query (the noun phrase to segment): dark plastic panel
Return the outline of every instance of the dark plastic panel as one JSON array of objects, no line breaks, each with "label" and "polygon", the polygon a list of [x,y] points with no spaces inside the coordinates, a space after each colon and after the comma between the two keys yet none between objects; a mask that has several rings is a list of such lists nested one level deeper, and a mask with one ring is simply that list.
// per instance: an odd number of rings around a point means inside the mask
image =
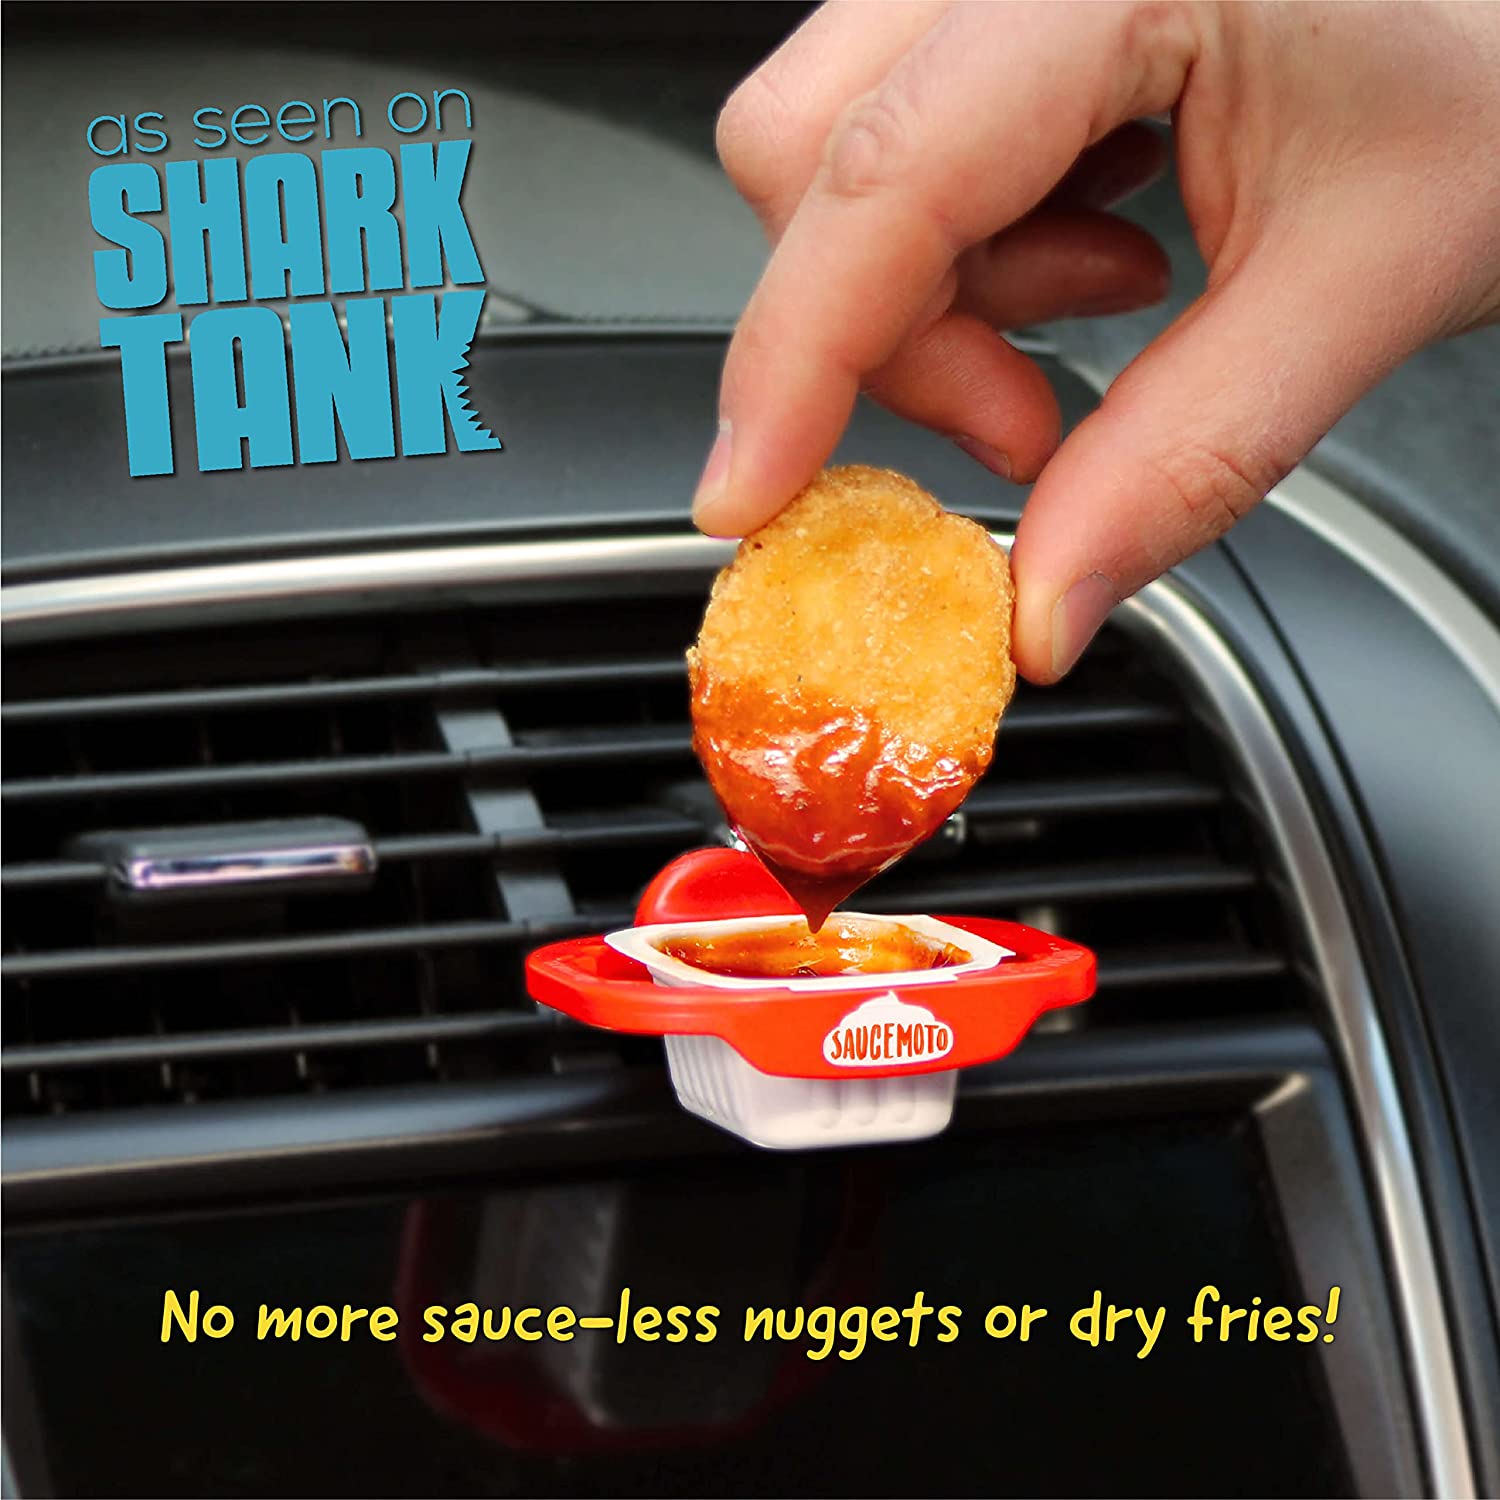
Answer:
[{"label": "dark plastic panel", "polygon": [[[1500,1230],[1500,1163],[1493,1146],[1500,1137],[1500,925],[1494,921],[1500,893],[1500,716],[1459,662],[1427,626],[1339,553],[1277,512],[1267,510],[1235,536],[1232,543],[1291,649],[1322,714],[1387,878],[1431,1035],[1454,1105],[1465,1166],[1479,1210],[1479,1228],[1493,1237]],[[1500,1242],[1491,1239],[1489,1261],[1500,1273]],[[1358,621],[1358,650],[1351,650],[1352,621]]]},{"label": "dark plastic panel", "polygon": [[[1494,1264],[1488,1253],[1455,1131],[1455,1111],[1470,1129],[1493,1105],[1492,1093],[1452,1096],[1429,1021],[1429,1006],[1442,1006],[1441,996],[1421,997],[1415,984],[1406,931],[1400,926],[1389,877],[1371,842],[1367,811],[1351,791],[1346,764],[1329,738],[1330,723],[1295,659],[1287,656],[1304,638],[1279,630],[1287,621],[1244,606],[1246,579],[1262,583],[1277,576],[1287,556],[1308,550],[1316,561],[1305,602],[1323,617],[1334,676],[1345,670],[1351,656],[1348,620],[1360,618],[1361,650],[1375,641],[1388,613],[1402,608],[1384,597],[1373,614],[1345,615],[1344,575],[1354,566],[1295,523],[1262,506],[1222,546],[1201,554],[1179,570],[1253,676],[1301,771],[1323,825],[1359,939],[1401,1090],[1401,1101],[1416,1153],[1447,1300],[1448,1322],[1469,1404],[1469,1427],[1482,1494],[1493,1491],[1500,1476],[1500,1426],[1491,1419],[1500,1408],[1500,1353],[1495,1337]],[[1483,866],[1490,857],[1481,838],[1476,844],[1463,837],[1448,847],[1454,873]],[[1378,728],[1372,704],[1365,713],[1367,728]]]},{"label": "dark plastic panel", "polygon": [[[46,1316],[48,1343],[33,1346],[35,1377],[45,1408],[66,1411],[69,1430],[92,1429],[92,1382],[62,1380],[60,1364],[76,1333],[56,1302],[56,1285],[93,1253],[115,1268],[97,1319],[120,1330],[107,1343],[118,1355],[132,1320],[159,1321],[161,1287],[212,1264],[204,1287],[243,1302],[255,1285],[272,1298],[337,1301],[330,1280],[338,1267],[358,1301],[390,1298],[391,1193],[408,1193],[396,1283],[416,1260],[440,1289],[453,1273],[433,1239],[434,1215],[465,1240],[476,1196],[603,1182],[611,1194],[654,1172],[669,1197],[731,1192],[735,1203],[760,1205],[742,1231],[759,1268],[734,1271],[759,1286],[768,1270],[769,1228],[789,1217],[816,1242],[831,1194],[812,1192],[800,1208],[787,1197],[793,1179],[843,1181],[856,1216],[845,1301],[883,1301],[900,1281],[973,1307],[983,1290],[1043,1300],[1157,1285],[1175,1309],[1210,1281],[1231,1301],[1342,1298],[1336,1339],[1301,1350],[1193,1348],[1173,1319],[1170,1384],[1191,1407],[1193,1369],[1216,1391],[1195,1421],[1138,1445],[1120,1438],[1136,1403],[1167,1400],[1164,1371],[1115,1359],[1116,1350],[1080,1366],[1063,1350],[1041,1352],[1051,1378],[1116,1392],[1089,1425],[1120,1444],[1114,1453],[1061,1454],[1049,1437],[1040,1446],[1014,1428],[1003,1455],[964,1449],[958,1434],[1005,1428],[1040,1388],[1032,1377],[998,1364],[987,1381],[966,1344],[961,1364],[922,1361],[921,1392],[938,1380],[953,1438],[933,1474],[933,1493],[967,1493],[959,1469],[982,1476],[985,1492],[1028,1490],[1050,1462],[1076,1486],[1086,1474],[1165,1486],[1169,1492],[1416,1493],[1420,1487],[1378,1253],[1328,1056],[1303,1023],[1033,1039],[1005,1065],[972,1070],[952,1133],[942,1141],[897,1151],[786,1156],[748,1150],[676,1111],[660,1075],[541,1080],[533,1090],[467,1098],[461,1089],[407,1101],[410,1152],[373,1139],[381,1125],[390,1130],[395,1099],[323,1111],[328,1134],[321,1149],[304,1127],[299,1148],[276,1153],[267,1112],[205,1109],[197,1160],[152,1173],[156,1191],[92,1175],[87,1219],[41,1221],[10,1239],[8,1266],[31,1339]],[[685,1479],[694,1444],[674,1441],[654,1459],[663,1490],[757,1492],[751,1474],[798,1492],[904,1493],[916,1472],[890,1452],[900,1478],[881,1484],[868,1440],[831,1469],[805,1445],[810,1415],[829,1423],[830,1440],[849,1417],[846,1376],[766,1419],[722,1450],[731,1467]],[[368,1440],[394,1466],[387,1493],[407,1493],[413,1440],[435,1464],[460,1464],[455,1493],[542,1493],[568,1481],[523,1453],[473,1449],[450,1424],[413,1431],[409,1388],[368,1351],[345,1351],[328,1378],[353,1382],[388,1410],[399,1447]],[[280,1382],[250,1381],[289,1448],[256,1451],[233,1420],[205,1419],[245,1484],[283,1488],[277,1467],[291,1451],[315,1476],[323,1460],[275,1417]],[[585,1492],[634,1493],[642,1478],[622,1458],[573,1460]],[[1279,1411],[1280,1444],[1247,1457],[1226,1486],[1221,1443],[1240,1446],[1253,1416]],[[158,1216],[186,1199],[184,1170],[239,1190],[239,1207]],[[52,1448],[53,1466],[69,1493],[101,1492],[87,1449]],[[677,1275],[688,1278],[731,1263],[684,1220]],[[237,1482],[192,1443],[162,1433],[183,1480],[217,1471],[235,1494]],[[652,1241],[616,1270],[646,1295],[663,1266]],[[210,1384],[236,1365],[235,1345],[185,1356]],[[325,1364],[316,1348],[299,1350],[284,1379]],[[344,1431],[346,1418],[333,1395],[316,1432]],[[129,1471],[143,1460],[133,1441],[121,1442],[117,1460]],[[1118,1252],[1107,1275],[1093,1249],[1106,1236]],[[471,1275],[505,1274],[493,1246]],[[253,1369],[274,1369],[283,1352],[256,1348]],[[1273,1378],[1278,1395],[1251,1400],[1255,1382]],[[980,1405],[999,1402],[996,1429],[980,1422]],[[234,1143],[262,1141],[258,1164]],[[281,1204],[254,1207],[257,1185]],[[727,1355],[716,1367],[724,1379],[738,1367]]]},{"label": "dark plastic panel", "polygon": [[[1474,1152],[1495,1099],[1483,1066],[1494,1044],[1493,1010],[1467,999],[1454,1019],[1442,1017],[1455,981],[1452,913],[1466,911],[1468,996],[1500,967],[1487,952],[1480,886],[1489,843],[1476,784],[1482,776],[1486,728],[1473,691],[1423,628],[1344,560],[1287,520],[1266,510],[1237,532],[1233,551],[1270,605],[1281,634],[1267,626],[1225,550],[1217,547],[1181,570],[1256,671],[1313,780],[1356,900],[1395,1048],[1428,1191],[1484,1484],[1498,1473],[1487,1412],[1497,1409],[1492,1305],[1471,1209],[1490,1203],[1489,1165]],[[142,513],[154,560],[192,555],[197,534],[213,555],[242,555],[295,546],[291,522],[317,521],[303,545],[353,545],[367,523],[386,541],[596,528],[606,501],[611,526],[682,524],[686,506],[664,508],[658,499],[677,472],[685,495],[700,455],[698,439],[681,435],[688,392],[709,393],[718,344],[677,338],[633,346],[594,338],[583,342],[486,346],[483,378],[515,383],[519,400],[551,394],[526,420],[568,434],[578,391],[612,392],[634,419],[610,428],[625,451],[527,452],[531,485],[498,496],[446,481],[409,498],[380,487],[330,527],[327,483],[317,509],[311,492],[252,517],[211,496],[182,496]],[[141,1172],[109,1164],[111,1154],[134,1155],[165,1122],[143,1118],[132,1140],[101,1140],[86,1121],[60,1123],[55,1135],[8,1140],[8,1208],[26,1218],[170,1204],[207,1189],[237,1197],[301,1191],[336,1192],[439,1171],[471,1174],[492,1166],[471,1119],[373,1155],[359,1146],[392,1121],[372,1100],[369,1116],[203,1120],[205,1155]],[[1002,522],[1022,495],[985,478],[947,444],[865,409],[847,447],[856,456],[909,469],[951,500]],[[61,510],[68,484],[47,482],[34,494],[23,490],[20,521],[30,563],[53,562],[87,526],[95,538],[125,538],[124,516],[105,495],[89,500],[83,526]],[[560,1086],[577,1092],[576,1106],[634,1152],[657,1151],[679,1127],[621,1098],[619,1081],[581,1075]],[[1348,620],[1360,620],[1361,652],[1400,663],[1404,680],[1419,683],[1407,722],[1392,734],[1390,693],[1350,660]],[[1444,755],[1461,760],[1458,779],[1435,775],[1414,787],[1410,767],[1430,757],[1439,724]],[[5,396],[31,400],[54,381],[78,382],[76,372],[6,377]],[[532,1169],[560,1169],[569,1159],[550,1131],[527,1149]],[[406,475],[409,465],[341,465],[324,477],[363,492],[360,470]],[[1173,1092],[1174,1106],[1224,1101],[1222,1081]],[[1404,944],[1392,935],[1388,899],[1414,922]],[[558,474],[562,504],[542,503],[548,474]],[[249,1133],[272,1146],[270,1151],[236,1151]],[[1065,396],[1076,416],[1087,394],[1065,383]],[[1418,975],[1427,1013],[1413,1005],[1410,975]],[[1443,802],[1436,825],[1422,814],[1427,801]],[[473,459],[430,460],[434,474]],[[444,1107],[464,1113],[475,1103],[454,1095]],[[1347,793],[1345,780],[1360,769],[1357,803]],[[121,553],[112,566],[137,565],[145,555]],[[8,484],[8,516],[14,524],[16,489]],[[1455,1155],[1451,1130],[1472,1143]],[[1432,848],[1442,847],[1446,868],[1433,867]],[[217,1130],[228,1157],[210,1150]],[[1364,843],[1374,832],[1378,858]]]},{"label": "dark plastic panel", "polygon": [[[190,431],[175,432],[180,469],[170,477],[130,479],[126,468],[119,370],[105,362],[6,373],[0,387],[5,432],[26,435],[4,447],[4,556],[7,582],[84,568],[115,571],[164,563],[512,536],[686,523],[693,486],[713,435],[721,337],[632,337],[497,337],[475,348],[468,376],[474,405],[506,443],[504,451],[200,474],[193,467]],[[998,521],[1014,520],[1025,491],[990,476],[943,438],[907,426],[871,403],[863,401],[839,454],[862,462],[903,467],[953,506]],[[1091,409],[1094,398],[1080,379],[1050,366],[1069,423]],[[186,363],[173,360],[174,410],[180,426],[191,406]]]}]

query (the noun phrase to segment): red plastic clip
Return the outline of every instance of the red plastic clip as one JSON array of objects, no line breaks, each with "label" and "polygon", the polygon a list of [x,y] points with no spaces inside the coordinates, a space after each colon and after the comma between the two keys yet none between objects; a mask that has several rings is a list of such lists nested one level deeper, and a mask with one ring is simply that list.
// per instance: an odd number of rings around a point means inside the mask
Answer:
[{"label": "red plastic clip", "polygon": [[[710,984],[670,987],[655,982],[646,967],[617,953],[600,937],[577,938],[540,949],[527,959],[528,989],[534,998],[590,1025],[636,1034],[718,1037],[763,1074],[800,1079],[884,1078],[946,1071],[993,1060],[1013,1050],[1044,1011],[1085,1001],[1095,990],[1096,962],[1091,950],[1018,923],[976,917],[944,916],[945,923],[1011,951],[993,967],[949,977],[906,982],[901,975],[872,975],[867,985],[793,988],[776,986],[732,990]],[[796,913],[797,907],[751,854],[724,849],[697,851],[674,861],[650,884],[637,915],[638,926]]]}]

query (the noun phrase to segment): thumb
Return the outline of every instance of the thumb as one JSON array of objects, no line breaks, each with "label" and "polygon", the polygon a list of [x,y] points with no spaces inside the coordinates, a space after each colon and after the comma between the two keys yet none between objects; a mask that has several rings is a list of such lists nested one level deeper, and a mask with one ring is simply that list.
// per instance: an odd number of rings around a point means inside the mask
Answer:
[{"label": "thumb", "polygon": [[1441,287],[1423,288],[1421,269],[1350,250],[1349,229],[1325,225],[1315,244],[1283,227],[1269,234],[1128,367],[1047,465],[1027,502],[1012,551],[1017,597],[1013,650],[1021,673],[1036,683],[1051,683],[1068,672],[1113,606],[1225,532],[1291,470],[1344,412],[1436,330]]}]

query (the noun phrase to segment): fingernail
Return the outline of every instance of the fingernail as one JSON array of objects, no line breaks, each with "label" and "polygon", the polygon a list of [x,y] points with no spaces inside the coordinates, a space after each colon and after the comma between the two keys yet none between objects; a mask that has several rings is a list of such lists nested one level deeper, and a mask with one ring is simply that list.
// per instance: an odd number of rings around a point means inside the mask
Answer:
[{"label": "fingernail", "polygon": [[1067,318],[1094,317],[1138,311],[1157,305],[1168,295],[1171,285],[1170,273],[1164,273],[1156,279],[1150,292],[1110,293],[1082,301],[1067,309],[1060,316]]},{"label": "fingernail", "polygon": [[1133,164],[1122,164],[1100,172],[1089,184],[1085,195],[1089,206],[1101,210],[1112,208],[1143,186],[1133,170]]},{"label": "fingernail", "polygon": [[717,436],[707,458],[695,492],[692,507],[694,521],[701,526],[716,504],[726,492],[730,469],[732,426],[729,420],[721,418]]},{"label": "fingernail", "polygon": [[958,436],[953,439],[956,445],[969,456],[1000,477],[1009,480],[1012,476],[1012,465],[1009,456],[1000,450],[977,439],[965,436]]},{"label": "fingernail", "polygon": [[1053,673],[1058,677],[1065,675],[1074,665],[1107,617],[1120,601],[1116,588],[1103,574],[1095,572],[1075,582],[1053,608],[1051,621]]},{"label": "fingernail", "polygon": [[1141,310],[1160,300],[1159,297],[1152,299],[1134,295],[1111,294],[1083,301],[1068,308],[1061,316],[1065,318],[1079,318],[1103,316]]}]

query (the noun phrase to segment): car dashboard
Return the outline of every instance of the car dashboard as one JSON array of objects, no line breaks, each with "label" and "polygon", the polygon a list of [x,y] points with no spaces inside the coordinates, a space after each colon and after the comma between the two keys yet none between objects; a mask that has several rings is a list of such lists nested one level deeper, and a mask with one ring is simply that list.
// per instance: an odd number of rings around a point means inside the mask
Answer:
[{"label": "car dashboard", "polygon": [[[1484,548],[1494,506],[1427,511],[1361,426],[1350,459],[1335,437],[1233,533],[1125,603],[1062,685],[1019,689],[986,779],[933,840],[869,888],[864,909],[1008,915],[1088,945],[1099,955],[1098,996],[1048,1018],[1012,1057],[964,1072],[953,1129],[929,1143],[855,1151],[760,1154],[677,1110],[656,1041],[584,1029],[527,997],[523,958],[542,942],[627,924],[644,885],[676,852],[732,838],[692,756],[683,658],[726,545],[693,531],[687,511],[726,340],[760,251],[707,156],[718,78],[750,66],[766,38],[743,16],[697,75],[676,20],[621,6],[622,55],[587,83],[537,16],[492,79],[471,58],[481,154],[530,140],[552,152],[481,193],[501,254],[467,380],[503,451],[130,480],[114,359],[87,347],[62,296],[6,315],[4,850],[4,1434],[8,1494],[1112,1493],[1487,1494],[1500,1484],[1499,926],[1500,641]],[[130,899],[100,838],[263,820],[338,819],[369,843],[369,879],[329,889],[177,902]],[[837,456],[900,469],[1006,541],[1026,499],[941,440],[862,402]],[[888,1346],[830,1322],[824,1345],[736,1336],[742,1309],[902,1308],[917,1294],[962,1312],[955,1339]],[[562,1342],[416,1336],[466,1306],[618,1315],[617,1335]],[[1064,325],[1023,334],[1075,425],[1119,361],[1095,336]],[[257,1338],[258,1306],[396,1309],[403,1336]],[[704,1342],[631,1338],[623,1288],[636,1306],[718,1309],[728,1333]],[[230,1310],[232,1331],[164,1344],[166,1294]],[[312,35],[277,66],[393,69],[391,58]],[[1316,1309],[1316,1338],[1249,1338],[1251,1308]],[[13,71],[66,45],[41,18],[6,58],[8,126]],[[1032,1341],[996,1337],[986,1312],[1025,1304],[1050,1309]],[[1129,1312],[1112,1338],[1062,1336],[1093,1298]],[[203,45],[163,12],[152,24],[186,64]],[[6,213],[27,169],[15,127],[6,133]],[[1486,471],[1467,427],[1454,443],[1460,475]],[[109,60],[107,39],[78,65],[79,98]],[[227,96],[267,61],[251,51],[220,82]],[[540,205],[529,235],[506,229],[516,197]],[[1246,1314],[1196,1339],[1189,1312]],[[768,36],[796,9],[747,7]],[[1132,1316],[1166,1309],[1149,1349]],[[415,53],[441,81],[452,50]]]}]

